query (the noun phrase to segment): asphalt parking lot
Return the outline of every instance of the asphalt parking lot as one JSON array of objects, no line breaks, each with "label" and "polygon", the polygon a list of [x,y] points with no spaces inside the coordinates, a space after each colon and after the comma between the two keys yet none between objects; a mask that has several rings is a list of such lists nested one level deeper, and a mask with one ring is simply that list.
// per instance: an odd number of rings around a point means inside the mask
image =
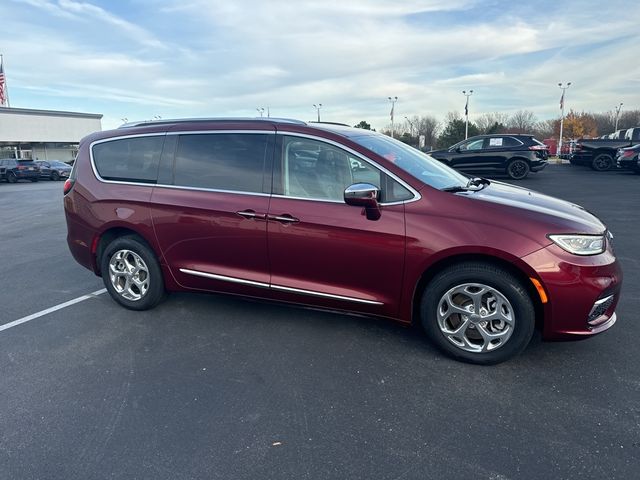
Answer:
[{"label": "asphalt parking lot", "polygon": [[114,478],[163,479],[386,479],[463,478],[502,479],[637,478],[640,474],[640,358],[636,341],[640,336],[640,176],[621,172],[596,173],[586,168],[554,165],[517,184],[579,203],[598,215],[614,233],[615,248],[626,276],[618,323],[609,331],[588,341],[561,343],[533,342],[521,357],[494,367],[469,366],[444,357],[418,332],[386,321],[213,295],[175,294],[155,310],[137,313],[119,307],[104,293],[3,330],[2,326],[104,288],[101,280],[75,263],[66,246],[61,182],[0,184],[0,479],[91,479]]}]

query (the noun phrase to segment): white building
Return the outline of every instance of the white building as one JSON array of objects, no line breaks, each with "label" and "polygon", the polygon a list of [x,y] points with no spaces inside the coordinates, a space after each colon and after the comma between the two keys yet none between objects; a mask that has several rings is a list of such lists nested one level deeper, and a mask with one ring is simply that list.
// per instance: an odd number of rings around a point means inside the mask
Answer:
[{"label": "white building", "polygon": [[69,161],[74,159],[77,152],[78,145],[81,138],[93,132],[102,130],[101,120],[104,115],[70,112],[0,107],[0,158],[15,158]]}]

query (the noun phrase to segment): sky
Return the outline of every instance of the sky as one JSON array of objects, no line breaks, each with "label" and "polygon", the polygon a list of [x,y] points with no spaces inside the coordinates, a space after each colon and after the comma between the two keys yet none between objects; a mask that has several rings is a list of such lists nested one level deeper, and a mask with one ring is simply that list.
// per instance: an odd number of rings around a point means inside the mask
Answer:
[{"label": "sky", "polygon": [[272,117],[316,120],[315,104],[321,104],[321,120],[352,124],[365,120],[378,130],[390,125],[390,97],[398,97],[394,112],[396,124],[413,115],[433,115],[442,120],[448,111],[464,112],[464,91],[474,90],[470,100],[470,120],[484,113],[532,110],[540,120],[559,117],[560,82],[573,82],[566,95],[565,107],[581,111],[609,111],[623,101],[623,109],[640,109],[640,11],[635,0],[532,0],[528,1],[432,0],[112,0],[0,0],[0,45],[12,107],[103,113],[103,129],[114,128],[123,122],[155,118],[259,116],[258,108],[268,109]]}]

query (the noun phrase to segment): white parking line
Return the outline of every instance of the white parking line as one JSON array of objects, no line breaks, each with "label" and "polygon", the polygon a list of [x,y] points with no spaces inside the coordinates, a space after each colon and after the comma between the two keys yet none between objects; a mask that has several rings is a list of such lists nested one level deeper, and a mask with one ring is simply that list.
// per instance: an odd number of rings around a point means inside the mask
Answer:
[{"label": "white parking line", "polygon": [[0,331],[2,331],[16,326],[30,321],[56,311],[95,297],[106,292],[106,289],[101,289],[71,300],[46,309],[41,311],[24,317],[3,325],[0,325]]}]

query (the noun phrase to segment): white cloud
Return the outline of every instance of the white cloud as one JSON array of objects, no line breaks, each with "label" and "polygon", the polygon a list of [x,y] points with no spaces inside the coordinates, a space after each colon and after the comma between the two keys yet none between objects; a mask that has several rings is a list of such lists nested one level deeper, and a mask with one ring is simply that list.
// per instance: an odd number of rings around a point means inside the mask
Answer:
[{"label": "white cloud", "polygon": [[[397,115],[432,114],[442,117],[448,110],[461,110],[464,104],[463,89],[474,89],[471,113],[529,109],[546,118],[557,114],[558,81],[573,81],[568,103],[578,109],[603,110],[623,101],[626,106],[640,108],[639,67],[634,55],[640,40],[640,10],[625,8],[626,15],[609,16],[605,23],[595,1],[553,4],[545,0],[509,7],[488,2],[460,0],[353,1],[309,0],[304,2],[235,0],[178,0],[158,6],[154,0],[96,4],[74,0],[27,0],[0,4],[4,27],[0,34],[14,106],[59,108],[63,98],[90,111],[102,111],[109,118],[150,118],[157,113],[166,117],[204,115],[254,115],[256,106],[270,106],[273,115],[310,119],[314,117],[313,103],[323,102],[322,118],[354,124],[365,119],[379,128],[388,123],[388,96],[398,96]],[[608,11],[621,11],[618,0],[611,0]]]}]

